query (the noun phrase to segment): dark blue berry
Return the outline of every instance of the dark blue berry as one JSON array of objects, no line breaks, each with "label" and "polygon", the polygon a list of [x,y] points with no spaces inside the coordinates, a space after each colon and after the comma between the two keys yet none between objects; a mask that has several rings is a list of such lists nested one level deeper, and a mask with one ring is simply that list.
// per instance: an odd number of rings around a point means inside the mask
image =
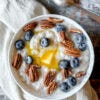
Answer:
[{"label": "dark blue berry", "polygon": [[50,42],[49,39],[44,37],[44,39],[43,37],[40,41],[41,46],[44,47],[48,47]]},{"label": "dark blue berry", "polygon": [[67,69],[69,64],[69,61],[64,59],[62,60],[60,60],[59,65],[60,68],[62,69],[63,68]]},{"label": "dark blue berry", "polygon": [[30,56],[26,56],[28,57],[25,57],[25,60],[27,64],[32,64],[33,60],[34,59]]},{"label": "dark blue berry", "polygon": [[78,46],[78,47],[81,51],[85,51],[87,47],[86,43],[80,43]]},{"label": "dark blue berry", "polygon": [[78,58],[73,58],[70,60],[70,64],[72,68],[77,68],[80,64],[80,62]]},{"label": "dark blue berry", "polygon": [[33,34],[34,33],[30,30],[31,31],[27,31],[25,34],[24,38],[27,42],[28,41],[32,38]]},{"label": "dark blue berry", "polygon": [[79,34],[79,33],[75,35],[75,42],[79,44],[84,42],[86,39],[86,38],[83,34]]},{"label": "dark blue berry", "polygon": [[71,76],[69,77],[68,78],[68,82],[71,86],[75,86],[77,83],[77,81],[75,77]]},{"label": "dark blue berry", "polygon": [[25,46],[25,45],[24,41],[20,39],[19,41],[18,39],[15,43],[15,46],[17,50],[22,50]]},{"label": "dark blue berry", "polygon": [[66,27],[65,26],[61,24],[57,24],[56,27],[57,32],[65,31],[64,32],[66,31]]},{"label": "dark blue berry", "polygon": [[67,82],[63,82],[60,84],[60,88],[63,92],[67,92],[70,88],[70,87]]}]

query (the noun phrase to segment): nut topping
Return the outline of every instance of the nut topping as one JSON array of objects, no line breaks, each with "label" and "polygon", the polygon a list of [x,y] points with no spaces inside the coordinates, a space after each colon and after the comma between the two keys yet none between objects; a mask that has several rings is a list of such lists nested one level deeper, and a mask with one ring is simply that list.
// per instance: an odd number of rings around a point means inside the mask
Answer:
[{"label": "nut topping", "polygon": [[77,78],[79,78],[87,74],[86,73],[85,71],[81,71],[75,74],[76,79]]},{"label": "nut topping", "polygon": [[47,92],[48,94],[52,94],[57,88],[58,86],[57,82],[51,82],[48,87]]},{"label": "nut topping", "polygon": [[74,46],[74,45],[73,41],[69,40],[65,35],[65,32],[60,32],[60,37],[62,38],[62,42],[60,42],[60,46],[61,45],[66,48],[73,48]]},{"label": "nut topping", "polygon": [[29,77],[31,82],[34,82],[38,80],[40,75],[39,70],[37,70],[41,68],[37,65],[28,65],[26,69],[25,68],[25,72]]},{"label": "nut topping", "polygon": [[48,71],[44,79],[44,82],[43,82],[45,86],[48,86],[50,83],[51,82],[55,79],[57,72],[55,71]]},{"label": "nut topping", "polygon": [[13,60],[12,65],[12,66],[18,70],[21,66],[22,62],[22,56],[18,53],[16,53]]},{"label": "nut topping", "polygon": [[32,22],[34,23],[30,23],[26,25],[23,29],[24,32],[28,31],[36,27],[38,23],[36,22]]},{"label": "nut topping", "polygon": [[65,35],[65,32],[60,32],[60,37],[62,38],[62,42],[61,40],[60,45],[62,45],[65,49],[65,54],[67,54],[75,57],[79,57],[81,54],[80,50],[75,48],[74,49],[74,45],[73,41],[69,40]]},{"label": "nut topping", "polygon": [[61,23],[65,20],[63,20],[56,18],[50,17],[49,16],[48,21],[55,23]]},{"label": "nut topping", "polygon": [[69,76],[72,75],[72,70],[70,70],[62,69],[62,73],[63,79],[65,79]]},{"label": "nut topping", "polygon": [[80,29],[72,28],[69,30],[69,33],[82,33],[82,31]]},{"label": "nut topping", "polygon": [[41,20],[40,23],[40,25],[42,29],[47,29],[52,28],[56,25],[54,23],[47,20]]},{"label": "nut topping", "polygon": [[72,48],[68,49],[66,47],[65,52],[65,53],[71,56],[78,57],[80,57],[81,53],[81,51],[80,50],[76,48]]},{"label": "nut topping", "polygon": [[59,33],[62,40],[66,40],[67,39],[65,35],[65,33],[66,32],[62,31]]}]

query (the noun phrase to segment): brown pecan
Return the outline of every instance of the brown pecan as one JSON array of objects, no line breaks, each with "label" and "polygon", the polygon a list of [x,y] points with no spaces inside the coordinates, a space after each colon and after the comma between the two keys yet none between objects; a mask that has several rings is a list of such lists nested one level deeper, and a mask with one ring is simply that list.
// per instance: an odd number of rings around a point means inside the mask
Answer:
[{"label": "brown pecan", "polygon": [[67,48],[66,47],[65,52],[66,54],[76,57],[80,57],[81,53],[81,51],[79,49],[75,48],[69,48],[71,49]]},{"label": "brown pecan", "polygon": [[57,88],[58,86],[57,82],[51,82],[48,87],[47,92],[48,94],[52,94]]},{"label": "brown pecan", "polygon": [[21,66],[22,62],[22,58],[21,54],[17,53],[16,53],[13,60],[12,65],[12,66],[18,70]]},{"label": "brown pecan", "polygon": [[68,31],[71,33],[81,33],[83,32],[79,29],[75,28],[72,28]]},{"label": "brown pecan", "polygon": [[61,40],[66,40],[67,39],[65,35],[65,33],[66,32],[62,31],[59,33],[61,38],[63,39]]},{"label": "brown pecan", "polygon": [[80,50],[75,48],[74,49],[74,44],[72,40],[68,39],[65,35],[65,32],[60,32],[60,37],[62,38],[62,42],[61,40],[60,45],[62,45],[65,49],[65,53],[72,56],[77,57],[79,57],[81,54]]},{"label": "brown pecan", "polygon": [[48,21],[55,23],[61,23],[65,20],[63,20],[56,18],[50,17],[49,16]]},{"label": "brown pecan", "polygon": [[40,23],[41,28],[46,29],[52,28],[56,25],[54,23],[47,20],[41,20]]},{"label": "brown pecan", "polygon": [[30,23],[25,26],[24,25],[23,31],[25,31],[25,32],[30,30],[36,27],[38,24],[37,22],[32,22],[34,23]]},{"label": "brown pecan", "polygon": [[48,86],[50,82],[51,82],[55,79],[57,72],[55,71],[48,71],[44,79],[44,82],[43,82],[45,86]]},{"label": "brown pecan", "polygon": [[29,77],[31,82],[34,82],[38,80],[40,75],[40,73],[38,69],[39,69],[41,68],[37,65],[28,65],[25,70],[25,72]]},{"label": "brown pecan", "polygon": [[37,67],[31,66],[29,70],[29,77],[31,82],[34,82],[38,80],[40,75],[39,71],[35,68]]},{"label": "brown pecan", "polygon": [[72,75],[72,70],[70,70],[62,69],[62,73],[63,79],[65,79],[69,76]]},{"label": "brown pecan", "polygon": [[65,48],[73,48],[74,47],[74,43],[70,40],[66,40],[61,42],[60,41],[60,45],[61,45]]},{"label": "brown pecan", "polygon": [[77,78],[79,78],[87,74],[86,73],[85,71],[81,71],[75,74],[76,79]]},{"label": "brown pecan", "polygon": [[61,39],[62,37],[62,42],[60,42],[60,46],[61,45],[66,48],[73,48],[74,46],[74,45],[73,41],[72,41],[65,36],[65,32],[61,31],[60,34]]}]

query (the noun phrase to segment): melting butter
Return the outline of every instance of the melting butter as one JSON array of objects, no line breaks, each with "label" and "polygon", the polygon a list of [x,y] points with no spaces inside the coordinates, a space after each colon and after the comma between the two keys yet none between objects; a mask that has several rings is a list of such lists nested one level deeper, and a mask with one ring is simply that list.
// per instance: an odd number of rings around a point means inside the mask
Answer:
[{"label": "melting butter", "polygon": [[[26,44],[26,48],[27,54],[33,57],[33,64],[38,64],[40,66],[45,66],[49,69],[53,69],[60,70],[58,64],[58,60],[56,58],[57,53],[59,52],[58,48],[51,48],[46,50],[47,49],[43,49],[45,50],[42,55],[40,57],[38,53],[38,56],[37,54],[33,54],[32,52],[32,48],[31,50],[30,46],[28,42]],[[38,51],[41,52],[41,50]],[[42,48],[41,47],[41,49],[42,49]]]}]

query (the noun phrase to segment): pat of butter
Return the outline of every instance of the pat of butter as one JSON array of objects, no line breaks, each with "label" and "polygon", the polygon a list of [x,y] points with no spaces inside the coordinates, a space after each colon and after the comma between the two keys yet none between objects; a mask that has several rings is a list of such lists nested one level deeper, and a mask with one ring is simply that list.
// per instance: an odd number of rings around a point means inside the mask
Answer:
[{"label": "pat of butter", "polygon": [[52,52],[48,54],[46,53],[42,56],[41,61],[42,62],[49,65],[51,63],[54,53],[53,54]]}]

